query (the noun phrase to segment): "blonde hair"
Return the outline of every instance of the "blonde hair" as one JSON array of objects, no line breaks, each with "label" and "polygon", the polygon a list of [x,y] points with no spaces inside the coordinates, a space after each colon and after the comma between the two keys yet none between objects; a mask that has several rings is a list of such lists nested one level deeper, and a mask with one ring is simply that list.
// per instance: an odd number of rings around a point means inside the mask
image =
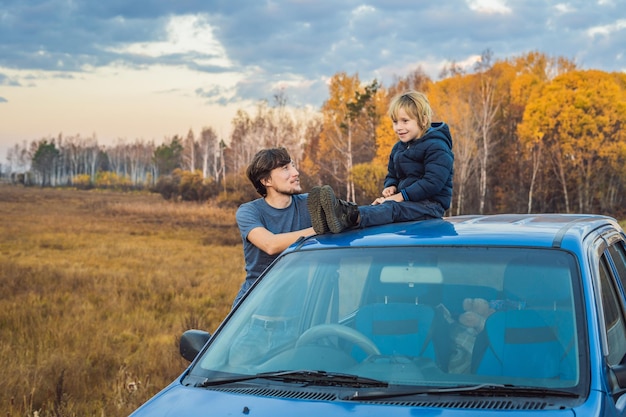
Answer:
[{"label": "blonde hair", "polygon": [[412,90],[398,95],[393,98],[389,106],[388,114],[392,121],[396,122],[398,118],[398,113],[400,109],[404,110],[411,119],[417,120],[419,126],[426,128],[430,127],[433,113],[428,100],[425,94]]}]

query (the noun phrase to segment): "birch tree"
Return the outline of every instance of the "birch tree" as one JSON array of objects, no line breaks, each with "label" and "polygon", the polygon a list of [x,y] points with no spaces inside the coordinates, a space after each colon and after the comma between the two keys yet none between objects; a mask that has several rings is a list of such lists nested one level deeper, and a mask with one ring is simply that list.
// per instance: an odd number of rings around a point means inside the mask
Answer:
[{"label": "birch tree", "polygon": [[209,127],[204,127],[200,135],[199,148],[199,156],[202,163],[202,174],[203,178],[212,178],[215,182],[219,182],[219,167],[218,169],[220,155],[218,149],[217,135],[213,129]]},{"label": "birch tree", "polygon": [[496,119],[496,115],[500,105],[499,99],[496,95],[497,80],[496,75],[492,70],[492,52],[488,50],[482,53],[480,60],[476,63],[476,75],[475,77],[476,85],[473,97],[470,103],[474,108],[473,113],[479,140],[480,151],[478,155],[480,167],[479,174],[479,213],[483,215],[485,208],[485,202],[487,194],[488,178],[488,167],[494,139],[492,135]]}]

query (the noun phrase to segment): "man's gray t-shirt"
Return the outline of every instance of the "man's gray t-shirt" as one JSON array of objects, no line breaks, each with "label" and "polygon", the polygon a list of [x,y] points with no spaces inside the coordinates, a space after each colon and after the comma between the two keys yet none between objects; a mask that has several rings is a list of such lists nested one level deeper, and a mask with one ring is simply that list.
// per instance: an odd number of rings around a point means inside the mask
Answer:
[{"label": "man's gray t-shirt", "polygon": [[254,282],[260,275],[278,255],[269,255],[258,248],[247,240],[248,233],[255,228],[262,227],[275,234],[290,232],[305,229],[312,226],[310,215],[307,208],[307,200],[308,194],[298,194],[292,196],[292,202],[287,208],[281,209],[274,208],[267,203],[263,197],[241,205],[236,212],[236,218],[243,242],[244,255],[246,266],[246,279]]}]

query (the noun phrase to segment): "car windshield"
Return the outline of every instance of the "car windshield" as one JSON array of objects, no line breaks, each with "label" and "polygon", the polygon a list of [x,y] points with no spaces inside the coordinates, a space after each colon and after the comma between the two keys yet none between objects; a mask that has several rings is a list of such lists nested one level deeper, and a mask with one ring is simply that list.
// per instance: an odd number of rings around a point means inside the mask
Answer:
[{"label": "car windshield", "polygon": [[585,349],[580,346],[581,320],[579,278],[573,255],[558,249],[472,247],[368,247],[294,251],[280,257],[231,317],[213,337],[208,348],[191,371],[191,376],[215,380],[275,373],[306,375],[348,375],[394,385],[434,388],[493,385],[563,389],[573,388],[580,384]]}]

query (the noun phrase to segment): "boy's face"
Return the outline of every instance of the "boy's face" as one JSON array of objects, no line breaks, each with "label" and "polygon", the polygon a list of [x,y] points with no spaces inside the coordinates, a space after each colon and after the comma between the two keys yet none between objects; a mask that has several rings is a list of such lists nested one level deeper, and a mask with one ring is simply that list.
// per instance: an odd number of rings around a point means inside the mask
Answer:
[{"label": "boy's face", "polygon": [[421,136],[423,131],[418,125],[417,119],[411,119],[404,109],[400,108],[397,113],[397,120],[393,121],[393,126],[394,130],[398,136],[400,141],[405,143],[410,141],[416,138]]},{"label": "boy's face", "polygon": [[264,184],[269,193],[271,189],[280,194],[292,195],[301,193],[302,189],[300,184],[299,173],[292,162],[276,168],[270,172],[270,177],[266,179]]}]

